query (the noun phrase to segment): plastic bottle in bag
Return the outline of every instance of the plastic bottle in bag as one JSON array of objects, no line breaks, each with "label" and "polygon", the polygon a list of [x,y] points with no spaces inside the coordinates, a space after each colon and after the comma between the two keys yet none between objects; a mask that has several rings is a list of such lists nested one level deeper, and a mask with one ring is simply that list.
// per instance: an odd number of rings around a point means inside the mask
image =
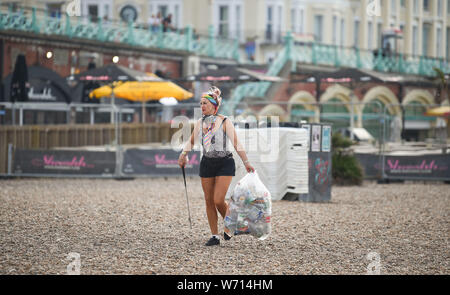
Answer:
[{"label": "plastic bottle in bag", "polygon": [[271,218],[271,197],[270,193],[261,181],[256,171],[253,173],[248,173],[239,181],[234,189],[226,216],[224,220],[225,232],[231,235],[250,234],[258,239],[263,240],[267,238],[271,231],[271,226],[270,222]]}]

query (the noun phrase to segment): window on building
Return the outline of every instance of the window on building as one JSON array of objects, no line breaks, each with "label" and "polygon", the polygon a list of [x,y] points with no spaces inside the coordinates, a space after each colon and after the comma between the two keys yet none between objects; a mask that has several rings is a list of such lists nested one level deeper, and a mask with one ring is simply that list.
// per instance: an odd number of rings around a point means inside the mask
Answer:
[{"label": "window on building", "polygon": [[442,52],[442,30],[441,28],[437,28],[436,33],[437,34],[436,39],[436,57],[439,58],[443,57]]},{"label": "window on building", "polygon": [[446,30],[446,57],[447,61],[450,60],[450,27],[447,27]]},{"label": "window on building", "polygon": [[238,5],[234,8],[236,8],[236,19],[235,28],[236,32],[235,35],[238,40],[241,40],[241,35],[242,37],[241,30],[241,7],[242,6]]},{"label": "window on building", "polygon": [[296,13],[296,9],[291,9],[291,31],[294,33],[298,32],[297,31]]},{"label": "window on building", "polygon": [[442,12],[442,0],[437,0],[437,15],[440,17],[442,17],[443,13]]},{"label": "window on building", "polygon": [[323,16],[321,15],[315,15],[314,20],[314,33],[315,41],[319,43],[322,43],[323,39]]},{"label": "window on building", "polygon": [[161,15],[162,19],[163,18],[167,17],[168,13],[168,6],[166,5],[159,5],[158,7],[158,11]]},{"label": "window on building", "polygon": [[[11,10],[11,12],[17,12],[19,9],[19,3],[17,2],[1,2],[0,5],[5,6],[3,7],[7,7],[8,10]],[[14,61],[15,63],[15,60]]]},{"label": "window on building", "polygon": [[229,36],[229,7],[227,6],[219,6],[219,36],[226,38]]},{"label": "window on building", "polygon": [[430,6],[429,5],[429,0],[423,0],[423,8],[425,11],[429,11]]},{"label": "window on building", "polygon": [[282,23],[282,6],[278,6],[278,11],[277,28],[277,41],[279,42],[283,41],[281,39]]},{"label": "window on building", "polygon": [[382,27],[383,27],[381,22],[380,21],[377,25],[377,47],[379,47],[381,45],[382,41]]},{"label": "window on building", "polygon": [[371,21],[369,21],[368,24],[368,49],[371,50],[373,49],[373,25]]},{"label": "window on building", "polygon": [[332,39],[333,45],[337,45],[338,37],[338,23],[337,16],[333,16],[333,34]]},{"label": "window on building", "polygon": [[[183,18],[183,0],[150,0],[146,1],[140,1],[149,3],[148,10],[149,21],[152,15],[157,16],[159,13],[162,20],[171,14],[170,29],[175,29],[179,28],[183,26],[182,22]],[[107,1],[113,1],[109,0]],[[92,1],[94,0],[89,0]],[[104,1],[106,0],[101,0]]]},{"label": "window on building", "polygon": [[[61,8],[62,4],[60,3],[50,3],[46,5],[48,10],[49,16],[59,18],[61,17]],[[98,7],[99,6],[95,5],[97,8],[97,15],[96,15],[98,18]],[[97,18],[93,19],[93,21],[97,21]]]},{"label": "window on building", "polygon": [[447,0],[447,14],[450,14],[450,0]]},{"label": "window on building", "polygon": [[354,23],[354,31],[353,42],[354,46],[358,48],[359,46],[359,32],[360,22],[359,20],[355,20]]},{"label": "window on building", "polygon": [[89,5],[88,6],[88,15],[91,21],[92,21],[96,22],[98,19],[99,13],[98,9],[98,5],[96,4],[91,4]]},{"label": "window on building", "polygon": [[340,29],[341,27],[340,40],[340,45],[343,46],[345,45],[345,20],[343,19],[341,19],[341,24]]},{"label": "window on building", "polygon": [[304,10],[302,9],[300,9],[299,27],[299,33],[303,34],[304,32]]},{"label": "window on building", "polygon": [[405,8],[405,0],[401,0],[400,3],[402,8]]},{"label": "window on building", "polygon": [[108,20],[110,15],[109,10],[109,4],[104,4],[103,19],[105,21],[107,21]]},{"label": "window on building", "polygon": [[415,24],[413,27],[412,40],[412,53],[413,55],[417,55],[418,53],[417,47],[418,43],[418,28]]},{"label": "window on building", "polygon": [[425,23],[423,25],[422,44],[422,55],[424,56],[429,56],[428,49],[430,42],[430,38],[431,24]]},{"label": "window on building", "polygon": [[414,5],[413,10],[414,8],[414,14],[416,14],[416,16],[419,12],[419,4],[418,0],[414,0]]},{"label": "window on building", "polygon": [[391,5],[391,14],[396,14],[396,0],[392,0],[390,1]]},{"label": "window on building", "polygon": [[273,28],[273,6],[268,6],[267,9],[267,13],[266,30],[266,40],[272,40]]},{"label": "window on building", "polygon": [[174,7],[174,16],[172,25],[176,28],[179,27],[179,7],[180,6],[176,5]]}]

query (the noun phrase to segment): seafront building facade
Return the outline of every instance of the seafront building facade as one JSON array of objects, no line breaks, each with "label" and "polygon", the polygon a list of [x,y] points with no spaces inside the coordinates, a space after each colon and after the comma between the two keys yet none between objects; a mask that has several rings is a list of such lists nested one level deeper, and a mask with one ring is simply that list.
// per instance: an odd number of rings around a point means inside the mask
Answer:
[{"label": "seafront building facade", "polygon": [[[241,46],[248,42],[255,42],[254,62],[265,63],[274,57],[287,32],[291,31],[296,40],[303,42],[310,42],[347,47],[356,47],[362,50],[374,50],[387,44],[382,44],[382,35],[390,32],[395,33],[400,37],[396,41],[392,39],[385,42],[391,42],[391,48],[398,53],[448,59],[450,50],[450,0],[75,0],[71,1],[29,0],[21,1],[2,1],[3,5],[11,3],[18,7],[22,5],[42,9],[47,9],[51,15],[64,14],[68,7],[82,16],[90,16],[92,20],[100,19],[107,21],[130,20],[137,23],[150,25],[152,17],[159,14],[163,18],[171,14],[171,26],[176,30],[190,25],[197,34],[208,35],[212,26],[214,35],[239,40]],[[80,10],[74,10],[78,3]]]}]

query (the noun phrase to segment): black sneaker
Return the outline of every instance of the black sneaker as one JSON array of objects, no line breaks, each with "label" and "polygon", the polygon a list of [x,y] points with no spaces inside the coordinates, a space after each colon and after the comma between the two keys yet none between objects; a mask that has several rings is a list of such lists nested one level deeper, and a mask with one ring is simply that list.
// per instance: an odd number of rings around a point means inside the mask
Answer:
[{"label": "black sneaker", "polygon": [[226,232],[224,232],[224,236],[223,234],[225,240],[230,240],[231,239],[231,235],[230,237]]},{"label": "black sneaker", "polygon": [[206,244],[205,242],[205,246],[209,246],[218,245],[220,244],[220,240],[217,238],[213,236],[213,237],[210,238]]}]

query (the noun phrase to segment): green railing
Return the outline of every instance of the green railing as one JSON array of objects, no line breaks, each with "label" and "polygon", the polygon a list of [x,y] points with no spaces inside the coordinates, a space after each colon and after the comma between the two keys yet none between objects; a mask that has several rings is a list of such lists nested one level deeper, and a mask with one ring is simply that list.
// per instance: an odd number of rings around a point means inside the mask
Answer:
[{"label": "green railing", "polygon": [[51,16],[49,10],[41,10],[34,8],[21,8],[15,9],[13,4],[6,5],[0,3],[0,30],[12,30],[28,32],[39,34],[64,36],[72,39],[76,38],[94,40],[101,42],[112,42],[144,47],[172,50],[179,50],[192,52],[202,56],[239,60],[239,44],[237,40],[215,37],[213,29],[211,25],[207,36],[198,35],[194,36],[193,30],[189,26],[183,29],[164,32],[161,25],[157,31],[154,31],[146,25],[134,23],[126,23],[119,21],[111,21],[95,20],[84,17],[71,17],[66,14],[55,16]]},{"label": "green railing", "polygon": [[[272,84],[272,82],[263,81],[265,82],[251,82],[245,83],[236,87],[233,91],[232,95],[229,102],[224,106],[223,112],[228,115],[232,115],[235,109],[239,104],[243,98],[248,97],[264,97],[266,93]],[[292,56],[293,39],[290,32],[288,32],[285,37],[285,45],[278,55],[271,63],[266,74],[270,76],[278,76],[280,72],[287,62],[293,59]],[[292,69],[295,69],[295,64],[292,64]]]},{"label": "green railing", "polygon": [[391,53],[387,54],[380,49],[377,51],[361,50],[353,47],[343,47],[332,45],[327,45],[314,43],[294,44],[292,56],[294,61],[305,63],[338,67],[349,67],[376,71],[418,75],[435,77],[436,73],[432,68],[438,68],[444,72],[450,72],[450,63],[443,58],[435,58]]}]

